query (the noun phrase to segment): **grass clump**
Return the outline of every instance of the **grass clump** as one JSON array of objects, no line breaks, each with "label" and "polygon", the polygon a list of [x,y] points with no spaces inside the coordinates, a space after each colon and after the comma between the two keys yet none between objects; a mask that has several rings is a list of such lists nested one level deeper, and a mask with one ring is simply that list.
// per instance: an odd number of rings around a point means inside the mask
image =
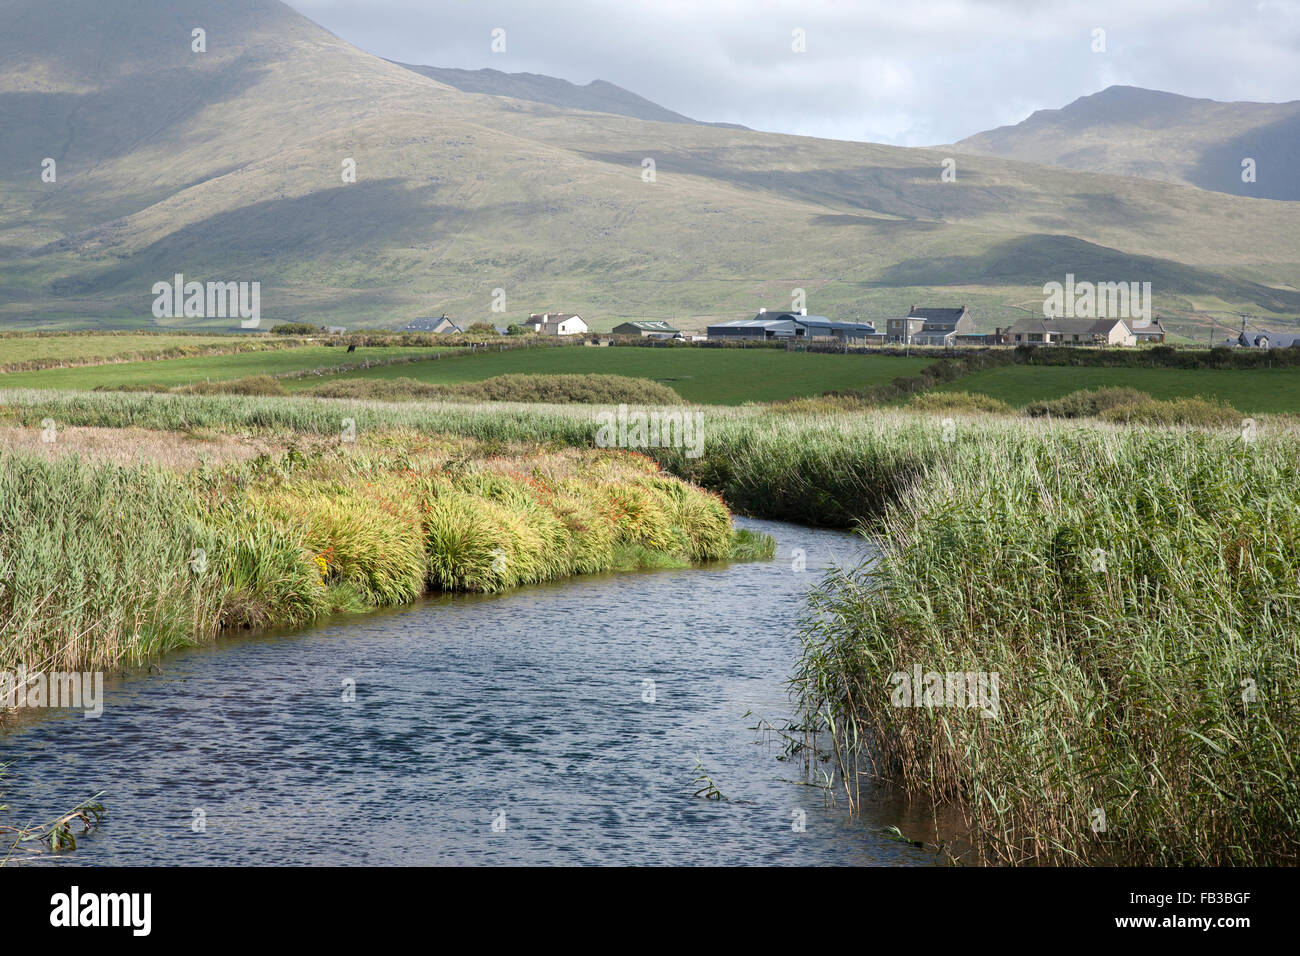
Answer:
[{"label": "grass clump", "polygon": [[1030,417],[1080,418],[1087,417],[1096,417],[1109,410],[1137,404],[1149,399],[1145,393],[1129,387],[1106,387],[1089,390],[1080,390],[1053,400],[1033,402],[1024,408],[1024,414]]},{"label": "grass clump", "polygon": [[1243,414],[1224,402],[1198,396],[1187,398],[1162,400],[1146,397],[1134,403],[1110,408],[1103,411],[1098,416],[1102,421],[1149,425],[1178,426],[1193,426],[1211,428],[1240,426],[1244,419]]},{"label": "grass clump", "polygon": [[997,414],[1013,414],[1012,407],[1002,400],[981,394],[961,391],[951,392],[927,392],[916,395],[906,404],[909,409],[921,412],[979,412]]},{"label": "grass clump", "polygon": [[22,664],[30,670],[70,670],[82,664],[101,669],[121,661],[134,663],[212,632],[222,600],[222,589],[215,579],[195,571],[201,552],[213,542],[200,523],[194,522],[183,485],[174,475],[151,469],[87,464],[73,458],[49,461],[31,455],[3,454],[0,463],[0,671]]}]

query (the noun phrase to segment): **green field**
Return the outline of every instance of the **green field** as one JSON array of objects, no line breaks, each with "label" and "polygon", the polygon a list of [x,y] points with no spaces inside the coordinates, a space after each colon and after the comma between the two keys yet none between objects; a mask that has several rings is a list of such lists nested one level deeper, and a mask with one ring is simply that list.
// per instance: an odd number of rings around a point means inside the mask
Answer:
[{"label": "green field", "polygon": [[[688,401],[724,405],[773,401],[821,394],[829,390],[866,389],[889,382],[894,377],[912,375],[930,363],[930,359],[869,355],[801,353],[762,349],[733,349],[618,347],[592,348],[574,346],[484,353],[447,360],[396,365],[339,374],[330,381],[358,378],[373,379],[411,378],[427,383],[454,383],[476,381],[508,373],[541,374],[613,374],[650,379],[670,387]],[[316,383],[312,378],[285,383],[289,389],[307,388]]]},{"label": "green field", "polygon": [[[380,347],[365,348],[350,354],[342,347],[309,346],[299,348],[224,355],[120,363],[74,368],[56,368],[0,374],[0,388],[94,389],[101,386],[110,388],[123,385],[172,387],[211,380],[228,380],[254,375],[281,375],[320,368],[329,368],[366,361],[388,361],[413,356],[428,356],[440,350],[427,347],[388,348]],[[316,376],[308,376],[303,384],[318,382]],[[405,364],[399,367],[408,369],[415,366]]]},{"label": "green field", "polygon": [[1300,412],[1300,368],[1285,369],[1191,370],[1160,368],[1113,368],[1015,365],[978,371],[940,387],[939,391],[964,391],[988,395],[1019,408],[1033,401],[1054,399],[1078,390],[1117,386],[1135,388],[1159,399],[1172,399],[1199,395],[1223,401],[1240,411],[1251,414]]}]

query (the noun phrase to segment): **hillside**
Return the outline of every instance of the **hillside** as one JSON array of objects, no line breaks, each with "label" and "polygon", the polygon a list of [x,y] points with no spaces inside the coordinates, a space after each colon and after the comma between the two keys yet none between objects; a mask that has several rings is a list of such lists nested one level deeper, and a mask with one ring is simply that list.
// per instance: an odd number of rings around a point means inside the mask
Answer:
[{"label": "hillside", "polygon": [[[954,148],[1017,160],[1125,176],[1138,176],[1255,198],[1300,201],[1300,179],[1294,173],[1300,154],[1300,101],[1281,103],[1221,102],[1125,86],[1113,86],[1055,110],[1039,110],[1019,124],[997,128],[960,141]],[[1242,182],[1242,159],[1254,158],[1256,182]]]},{"label": "hillside", "polygon": [[[151,288],[180,272],[193,281],[260,281],[263,320],[396,326],[429,313],[502,323],[536,310],[577,310],[605,329],[627,317],[669,317],[686,329],[788,303],[793,289],[804,288],[814,311],[845,318],[893,315],[915,302],[969,303],[984,326],[1005,324],[1042,304],[1041,284],[1069,273],[1098,280],[1153,281],[1158,309],[1199,336],[1197,308],[1275,313],[1274,326],[1300,311],[1300,225],[1290,204],[1220,195],[1178,185],[1072,171],[959,153],[957,182],[939,182],[944,150],[906,149],[643,119],[464,91],[356,49],[275,0],[140,0],[121,11],[91,0],[0,0],[0,124],[8,131],[0,144],[0,325],[231,328],[229,319],[154,319]],[[191,52],[191,28],[207,30],[207,53]],[[57,182],[40,180],[44,157],[57,160]],[[356,183],[341,181],[346,159],[356,162]],[[490,311],[496,289],[504,290],[506,312]],[[656,161],[655,182],[642,179],[645,158]]]}]

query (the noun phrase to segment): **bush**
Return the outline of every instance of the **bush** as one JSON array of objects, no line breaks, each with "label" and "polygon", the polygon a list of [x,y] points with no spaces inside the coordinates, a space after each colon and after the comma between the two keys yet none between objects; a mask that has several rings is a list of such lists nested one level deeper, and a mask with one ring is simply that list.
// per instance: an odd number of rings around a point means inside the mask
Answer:
[{"label": "bush", "polygon": [[270,333],[280,335],[311,335],[316,334],[320,331],[317,327],[307,323],[281,323],[271,327]]},{"label": "bush", "polygon": [[1240,412],[1223,402],[1197,396],[1172,400],[1159,400],[1147,397],[1135,403],[1105,409],[1098,416],[1102,421],[1155,425],[1175,425],[1209,427],[1237,426],[1246,417]]},{"label": "bush", "polygon": [[1057,399],[1034,402],[1025,407],[1024,414],[1033,417],[1081,418],[1098,416],[1103,411],[1145,401],[1150,397],[1144,393],[1130,387],[1106,387],[1093,390],[1080,390]]},{"label": "bush", "polygon": [[962,391],[953,392],[927,392],[917,395],[908,403],[908,407],[914,410],[924,412],[959,411],[969,411],[1002,414],[1010,414],[1014,411],[1006,402],[987,395]]}]

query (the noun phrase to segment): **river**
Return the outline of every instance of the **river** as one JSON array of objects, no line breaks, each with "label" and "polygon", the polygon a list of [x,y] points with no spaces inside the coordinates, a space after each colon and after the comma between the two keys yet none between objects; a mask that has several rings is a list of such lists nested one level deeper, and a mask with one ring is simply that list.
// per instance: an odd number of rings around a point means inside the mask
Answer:
[{"label": "river", "polygon": [[[775,560],[686,570],[601,575],[492,595],[446,595],[393,611],[334,619],[303,630],[264,633],[170,655],[156,668],[107,683],[101,718],[56,711],[21,721],[0,736],[0,763],[10,762],[3,798],[25,821],[49,819],[100,789],[107,812],[102,827],[69,853],[42,855],[31,862],[66,864],[373,864],[935,865],[936,854],[888,838],[884,826],[929,832],[924,813],[880,794],[855,819],[802,780],[802,762],[780,760],[781,741],[754,729],[762,719],[778,724],[791,715],[786,683],[799,651],[794,629],[807,590],[827,563],[859,555],[866,542],[844,533],[743,519],[779,541]],[[728,800],[696,797],[698,761]],[[792,571],[795,549],[803,549],[806,571]]]}]

